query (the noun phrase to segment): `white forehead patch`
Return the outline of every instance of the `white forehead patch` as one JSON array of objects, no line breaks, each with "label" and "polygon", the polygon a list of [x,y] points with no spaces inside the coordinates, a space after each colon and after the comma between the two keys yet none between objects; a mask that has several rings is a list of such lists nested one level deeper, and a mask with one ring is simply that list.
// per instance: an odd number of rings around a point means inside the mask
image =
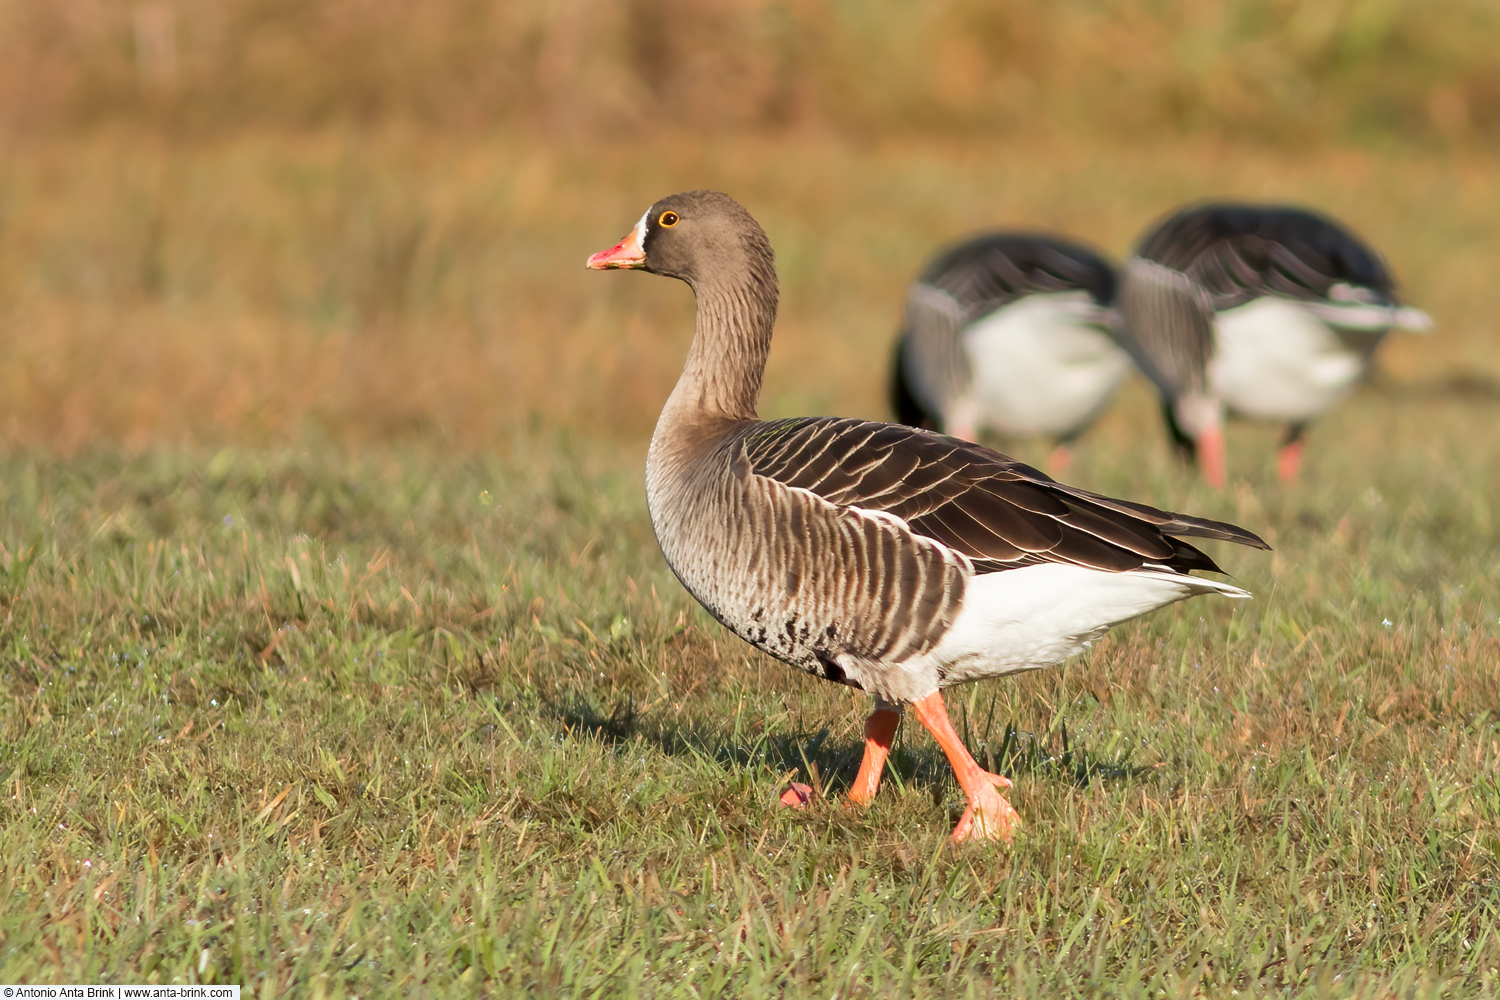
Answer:
[{"label": "white forehead patch", "polygon": [[650,212],[649,208],[642,215],[635,228],[635,237],[637,246],[644,249],[644,243],[647,233],[647,222]]}]

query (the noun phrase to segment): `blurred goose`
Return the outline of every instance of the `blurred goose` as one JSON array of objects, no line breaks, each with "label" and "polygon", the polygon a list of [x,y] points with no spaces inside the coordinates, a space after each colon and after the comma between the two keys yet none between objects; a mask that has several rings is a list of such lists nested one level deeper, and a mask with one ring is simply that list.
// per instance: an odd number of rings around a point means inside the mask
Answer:
[{"label": "blurred goose", "polygon": [[816,676],[871,692],[876,706],[866,725],[866,753],[850,796],[858,803],[873,797],[903,706],[909,705],[944,750],[969,801],[952,837],[1009,838],[1018,817],[999,791],[1011,782],[981,768],[960,741],[946,714],[941,690],[955,684],[1055,664],[1083,649],[1112,625],[1196,594],[1249,597],[1237,586],[1189,575],[1192,570],[1220,571],[1211,558],[1181,539],[1209,537],[1266,549],[1262,539],[1238,527],[1099,496],[1057,483],[1035,470],[971,442],[901,425],[828,417],[758,420],[756,410],[776,312],[778,288],[772,250],[762,228],[735,200],[719,192],[696,191],[669,196],[650,207],[623,241],[588,258],[589,269],[637,268],[684,280],[697,297],[696,329],[683,372],[660,415],[650,446],[646,475],[649,513],[666,561],[688,591],[720,622],[753,646]]},{"label": "blurred goose", "polygon": [[891,403],[899,421],[973,440],[985,429],[1009,437],[1045,435],[1057,441],[1050,468],[1054,472],[1068,465],[1068,443],[1093,421],[1111,398],[1130,367],[1130,359],[1113,338],[1115,275],[1110,263],[1086,247],[1051,236],[1002,232],[975,237],[941,252],[910,290],[892,368]]},{"label": "blurred goose", "polygon": [[1225,412],[1287,423],[1277,468],[1284,482],[1297,477],[1304,429],[1356,386],[1380,340],[1393,326],[1423,332],[1432,326],[1427,314],[1398,303],[1392,276],[1377,253],[1332,219],[1297,207],[1212,203],[1185,208],[1151,229],[1122,270],[1118,304],[1124,321],[1120,338],[1161,393],[1169,434],[1186,457],[1201,459],[1206,479],[1221,489],[1226,479],[1222,425]]}]

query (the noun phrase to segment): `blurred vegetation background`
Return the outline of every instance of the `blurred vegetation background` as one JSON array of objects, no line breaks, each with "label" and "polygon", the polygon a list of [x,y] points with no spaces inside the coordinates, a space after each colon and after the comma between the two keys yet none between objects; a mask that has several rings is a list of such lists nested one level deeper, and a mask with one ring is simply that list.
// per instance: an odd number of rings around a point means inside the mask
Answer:
[{"label": "blurred vegetation background", "polygon": [[55,131],[124,120],[179,132],[222,132],[254,124],[294,128],[402,123],[451,131],[520,128],[551,136],[627,137],[665,122],[697,132],[814,129],[866,136],[906,132],[966,136],[1032,130],[1041,124],[1135,139],[1162,130],[1184,130],[1283,143],[1384,139],[1436,142],[1492,140],[1500,128],[1500,8],[1488,0],[1012,0],[821,2],[814,0],[438,0],[218,0],[9,0],[0,10],[0,111],[12,132]]},{"label": "blurred vegetation background", "polygon": [[1500,257],[1500,211],[1493,183],[1500,136],[1500,7],[1490,0],[1261,0],[837,2],[806,0],[218,0],[0,0],[0,441],[70,451],[91,443],[283,443],[315,437],[346,445],[411,436],[460,448],[497,448],[543,424],[632,439],[645,434],[680,365],[692,307],[680,289],[583,275],[582,257],[616,239],[648,203],[678,188],[730,189],[766,224],[780,255],[785,301],[766,410],[883,414],[882,369],[905,285],[939,244],[983,226],[1020,225],[1072,232],[1119,257],[1154,218],[1188,198],[1241,197],[1309,202],[1342,217],[1389,256],[1409,298],[1437,316],[1436,337],[1394,339],[1382,356],[1387,381],[1493,390],[1497,367],[1486,289]]}]

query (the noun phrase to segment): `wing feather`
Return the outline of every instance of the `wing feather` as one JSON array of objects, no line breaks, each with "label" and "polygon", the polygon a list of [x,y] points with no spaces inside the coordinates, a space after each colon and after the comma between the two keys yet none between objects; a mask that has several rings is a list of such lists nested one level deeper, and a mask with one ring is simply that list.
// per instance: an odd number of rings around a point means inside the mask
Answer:
[{"label": "wing feather", "polygon": [[1213,308],[1221,311],[1269,294],[1306,301],[1332,300],[1339,287],[1360,289],[1370,304],[1396,305],[1394,279],[1378,253],[1341,224],[1321,214],[1293,206],[1213,203],[1190,206],[1165,219],[1143,238],[1135,255],[1189,275],[1212,299]]},{"label": "wing feather", "polygon": [[[917,536],[933,540],[971,561],[981,573],[1045,562],[1064,562],[1121,572],[1156,564],[1183,573],[1196,569],[1219,570],[1211,558],[1179,538],[1199,536],[1268,549],[1261,538],[1234,525],[1170,513],[1146,505],[1103,497],[1055,482],[1038,471],[980,445],[908,427],[840,418],[802,418],[766,424],[773,432],[745,438],[745,457],[753,474],[816,495],[837,506],[891,515]],[[901,554],[882,541],[873,549],[883,563],[879,573],[907,604],[919,601],[916,570],[901,564]]]}]

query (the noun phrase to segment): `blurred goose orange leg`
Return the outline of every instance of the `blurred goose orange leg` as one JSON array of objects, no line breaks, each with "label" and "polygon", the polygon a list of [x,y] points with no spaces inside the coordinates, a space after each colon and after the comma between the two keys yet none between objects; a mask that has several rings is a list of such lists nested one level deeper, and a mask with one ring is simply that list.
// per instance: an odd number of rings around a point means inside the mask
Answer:
[{"label": "blurred goose orange leg", "polygon": [[1071,466],[1073,461],[1073,454],[1070,448],[1063,444],[1059,443],[1054,448],[1048,459],[1046,470],[1047,474],[1055,479],[1062,477]]},{"label": "blurred goose orange leg", "polygon": [[959,420],[945,426],[943,433],[955,437],[970,441],[976,441],[978,434],[977,426],[971,422]]},{"label": "blurred goose orange leg", "polygon": [[1277,456],[1277,466],[1279,478],[1284,484],[1293,482],[1299,477],[1303,448],[1304,425],[1294,424],[1288,428]]},{"label": "blurred goose orange leg", "polygon": [[849,792],[849,800],[860,805],[867,804],[876,793],[901,715],[899,711],[887,708],[876,708],[867,719],[865,727],[866,742],[864,755],[859,771]]},{"label": "blurred goose orange leg", "polygon": [[918,718],[931,733],[945,752],[968,799],[969,805],[950,836],[955,843],[973,838],[1011,840],[1020,821],[1019,815],[997,789],[1012,787],[1009,779],[983,770],[963,745],[951,724],[940,692],[935,692],[911,704]]},{"label": "blurred goose orange leg", "polygon": [[1198,456],[1205,478],[1214,489],[1223,490],[1226,483],[1226,448],[1222,427],[1215,426],[1203,431],[1196,441]]},{"label": "blurred goose orange leg", "polygon": [[1278,451],[1277,464],[1279,479],[1284,483],[1291,483],[1297,480],[1300,470],[1303,447],[1303,442],[1299,440],[1286,444]]}]

